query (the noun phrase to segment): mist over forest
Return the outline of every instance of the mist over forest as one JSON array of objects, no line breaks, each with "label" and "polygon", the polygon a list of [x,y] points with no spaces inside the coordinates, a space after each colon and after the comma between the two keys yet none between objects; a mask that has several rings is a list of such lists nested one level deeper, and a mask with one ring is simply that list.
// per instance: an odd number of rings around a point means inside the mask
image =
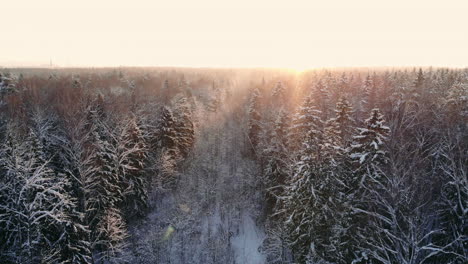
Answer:
[{"label": "mist over forest", "polygon": [[467,263],[468,256],[468,70],[464,68],[336,68],[301,71],[262,68],[254,69],[151,67],[120,68],[0,68],[0,263],[136,263],[243,263],[305,263],[314,264],[337,263]]}]

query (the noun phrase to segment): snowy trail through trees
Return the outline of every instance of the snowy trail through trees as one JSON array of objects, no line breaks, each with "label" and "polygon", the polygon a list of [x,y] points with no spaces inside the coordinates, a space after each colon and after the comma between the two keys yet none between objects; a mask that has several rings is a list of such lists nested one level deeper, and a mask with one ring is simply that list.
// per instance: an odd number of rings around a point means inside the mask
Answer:
[{"label": "snowy trail through trees", "polygon": [[133,246],[135,262],[140,263],[200,263],[229,263],[260,264],[265,262],[265,258],[258,251],[265,234],[256,224],[261,207],[261,193],[257,183],[258,168],[255,162],[243,155],[246,143],[241,120],[238,120],[234,114],[234,109],[221,105],[216,112],[208,111],[200,101],[196,110],[196,141],[193,153],[181,170],[177,188],[154,199],[153,210],[146,219],[133,228]]}]

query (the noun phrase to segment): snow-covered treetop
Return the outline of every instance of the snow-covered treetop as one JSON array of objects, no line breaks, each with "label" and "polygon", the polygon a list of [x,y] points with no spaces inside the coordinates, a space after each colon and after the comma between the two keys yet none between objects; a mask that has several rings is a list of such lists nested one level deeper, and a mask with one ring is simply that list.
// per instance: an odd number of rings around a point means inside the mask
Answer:
[{"label": "snow-covered treetop", "polygon": [[272,96],[276,98],[280,98],[285,96],[285,90],[286,90],[284,85],[283,85],[281,81],[279,81],[275,86],[272,92]]},{"label": "snow-covered treetop", "polygon": [[358,161],[361,165],[367,161],[379,161],[383,157],[385,153],[382,149],[385,141],[387,137],[390,132],[390,128],[384,124],[383,114],[382,116],[379,109],[376,108],[371,111],[371,117],[365,120],[366,128],[358,128],[359,132],[359,135],[353,137],[353,143],[351,146],[351,158]]},{"label": "snow-covered treetop", "polygon": [[16,91],[16,84],[17,78],[9,74],[0,74],[0,95],[11,93]]}]

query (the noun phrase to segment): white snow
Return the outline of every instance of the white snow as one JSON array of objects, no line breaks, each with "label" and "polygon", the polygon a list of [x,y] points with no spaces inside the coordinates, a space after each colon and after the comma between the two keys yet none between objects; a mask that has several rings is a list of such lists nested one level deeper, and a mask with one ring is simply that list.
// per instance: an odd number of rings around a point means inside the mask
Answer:
[{"label": "white snow", "polygon": [[244,212],[242,215],[241,223],[239,233],[238,235],[231,238],[231,243],[234,251],[236,263],[241,264],[260,264],[265,263],[266,260],[264,255],[261,254],[258,250],[265,236],[264,232],[260,231],[257,227],[254,221],[251,216]]}]

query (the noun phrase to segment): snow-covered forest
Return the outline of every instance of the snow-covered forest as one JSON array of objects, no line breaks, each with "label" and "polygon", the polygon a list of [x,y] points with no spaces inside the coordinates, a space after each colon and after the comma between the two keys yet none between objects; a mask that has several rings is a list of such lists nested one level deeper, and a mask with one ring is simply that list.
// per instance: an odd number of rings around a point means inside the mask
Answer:
[{"label": "snow-covered forest", "polygon": [[223,263],[255,264],[306,263],[311,264],[344,263],[468,263],[468,69],[424,68],[354,68],[313,70],[301,72],[267,69],[128,68],[27,69],[0,69],[0,263],[82,263],[86,264],[123,263]]}]

